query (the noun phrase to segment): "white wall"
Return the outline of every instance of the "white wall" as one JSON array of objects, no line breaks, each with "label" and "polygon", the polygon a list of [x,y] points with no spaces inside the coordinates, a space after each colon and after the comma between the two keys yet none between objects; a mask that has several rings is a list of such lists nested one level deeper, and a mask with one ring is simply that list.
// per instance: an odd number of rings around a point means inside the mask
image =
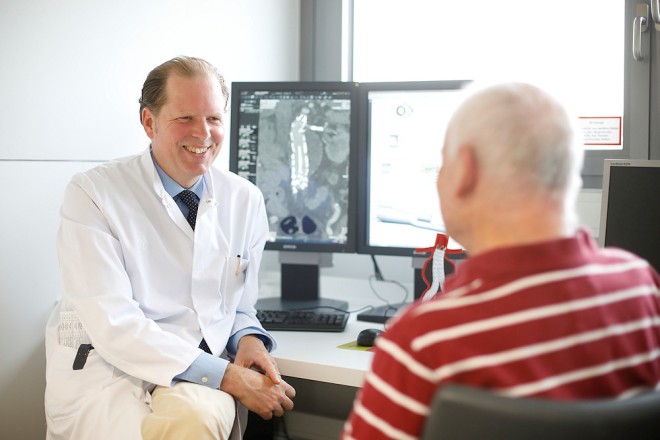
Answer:
[{"label": "white wall", "polygon": [[228,80],[296,80],[299,74],[299,1],[287,0],[187,0],[120,0],[109,2],[82,0],[69,0],[65,2],[3,0],[0,10],[2,68],[0,121],[12,130],[6,130],[0,151],[3,159],[108,159],[132,153],[144,146],[145,139],[138,121],[137,102],[144,79],[151,68],[169,58],[182,54],[201,56],[220,68]]},{"label": "white wall", "polygon": [[[0,154],[0,186],[2,190],[0,230],[0,439],[44,439],[45,421],[43,411],[44,371],[43,332],[47,317],[60,291],[54,242],[58,221],[58,210],[64,188],[73,173],[94,166],[97,162],[141,151],[149,145],[138,120],[138,100],[142,83],[149,70],[166,59],[183,54],[203,57],[219,67],[229,81],[296,80],[299,74],[299,0],[118,0],[114,1],[72,0],[61,2],[50,0],[1,0],[0,5]],[[227,167],[227,139],[218,166]]]}]

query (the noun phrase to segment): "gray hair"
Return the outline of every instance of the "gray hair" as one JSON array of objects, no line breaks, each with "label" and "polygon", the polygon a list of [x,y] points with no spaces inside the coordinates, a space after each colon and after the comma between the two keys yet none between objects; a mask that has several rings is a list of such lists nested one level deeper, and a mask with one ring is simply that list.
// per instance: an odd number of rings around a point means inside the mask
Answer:
[{"label": "gray hair", "polygon": [[576,142],[575,120],[557,100],[537,87],[522,83],[509,83],[488,87],[474,94],[459,107],[450,121],[445,144],[447,157],[452,157],[459,145],[468,144],[474,148],[476,157],[483,172],[512,189],[519,188],[541,191],[552,196],[573,198],[581,185],[580,173],[584,155],[582,147]]}]

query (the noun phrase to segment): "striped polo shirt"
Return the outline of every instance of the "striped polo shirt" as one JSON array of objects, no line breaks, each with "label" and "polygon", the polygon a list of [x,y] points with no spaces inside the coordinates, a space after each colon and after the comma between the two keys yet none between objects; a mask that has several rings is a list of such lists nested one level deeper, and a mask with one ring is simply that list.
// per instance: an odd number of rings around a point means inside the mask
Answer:
[{"label": "striped polo shirt", "polygon": [[572,238],[490,251],[467,260],[446,280],[444,292],[429,301],[417,303],[399,315],[378,340],[372,365],[342,434],[344,439],[414,439],[419,437],[434,394],[443,383],[452,382],[489,389],[511,397],[537,397],[569,400],[632,396],[660,385],[660,277],[645,261],[623,250],[599,248],[586,231],[581,230]]}]

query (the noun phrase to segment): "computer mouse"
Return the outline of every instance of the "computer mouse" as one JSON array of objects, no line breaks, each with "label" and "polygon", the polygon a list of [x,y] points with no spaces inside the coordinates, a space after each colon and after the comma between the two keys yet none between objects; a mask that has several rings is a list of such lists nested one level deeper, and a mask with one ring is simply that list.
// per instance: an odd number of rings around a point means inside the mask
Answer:
[{"label": "computer mouse", "polygon": [[367,347],[372,347],[374,344],[376,339],[383,331],[378,329],[372,328],[363,330],[358,334],[357,339],[357,345]]}]

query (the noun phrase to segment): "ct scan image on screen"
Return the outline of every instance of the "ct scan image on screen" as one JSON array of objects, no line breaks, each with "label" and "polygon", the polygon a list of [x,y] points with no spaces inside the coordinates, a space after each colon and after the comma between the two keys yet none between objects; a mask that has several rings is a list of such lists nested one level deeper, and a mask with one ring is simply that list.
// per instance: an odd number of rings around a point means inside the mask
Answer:
[{"label": "ct scan image on screen", "polygon": [[242,91],[240,98],[238,146],[238,174],[250,180],[258,186],[264,195],[270,230],[269,241],[300,243],[345,243],[347,239],[349,194],[350,123],[351,102],[349,94],[344,91]]}]

